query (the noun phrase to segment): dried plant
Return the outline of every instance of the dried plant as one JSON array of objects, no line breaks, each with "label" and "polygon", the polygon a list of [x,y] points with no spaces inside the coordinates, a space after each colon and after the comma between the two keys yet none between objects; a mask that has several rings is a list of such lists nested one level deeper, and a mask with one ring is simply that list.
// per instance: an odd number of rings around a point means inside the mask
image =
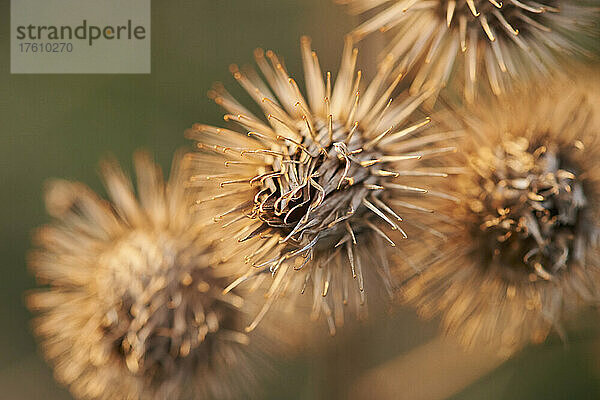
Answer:
[{"label": "dried plant", "polygon": [[222,294],[231,273],[214,263],[212,240],[201,219],[192,219],[189,215],[190,199],[184,188],[187,180],[187,168],[176,160],[169,181],[165,184],[160,169],[145,152],[135,156],[138,200],[129,181],[115,162],[103,163],[102,175],[112,202],[103,200],[81,183],[58,180],[49,185],[46,197],[47,210],[55,219],[51,225],[39,229],[35,238],[37,247],[31,254],[30,265],[38,280],[49,287],[30,293],[27,304],[37,315],[34,325],[35,333],[40,337],[44,354],[54,367],[57,380],[68,386],[76,397],[84,399],[156,399],[203,398],[214,395],[220,398],[239,395],[237,391],[253,381],[253,372],[249,366],[248,337],[242,330],[247,323],[241,309],[243,298],[231,292]]},{"label": "dried plant", "polygon": [[401,292],[403,300],[415,305],[423,316],[442,315],[443,325],[448,332],[458,333],[465,343],[495,343],[508,354],[530,341],[542,342],[553,327],[562,335],[562,318],[581,304],[598,302],[600,286],[598,240],[600,218],[600,136],[600,104],[598,97],[585,96],[585,91],[571,88],[570,83],[556,83],[542,93],[536,91],[513,93],[510,97],[469,108],[462,117],[470,138],[465,145],[465,173],[448,183],[461,203],[442,205],[437,215],[430,216],[437,222],[437,229],[448,238],[439,245],[429,241],[430,249],[424,251],[423,242],[414,245],[426,268],[407,280]]},{"label": "dried plant", "polygon": [[355,72],[358,51],[347,41],[335,85],[329,72],[324,79],[316,54],[312,53],[309,38],[303,38],[301,44],[308,102],[273,51],[256,50],[256,61],[267,82],[251,69],[243,71],[232,65],[233,75],[265,113],[266,120],[256,116],[218,85],[209,95],[229,112],[224,119],[238,124],[241,129],[233,130],[197,124],[186,133],[197,142],[198,152],[194,157],[195,173],[192,183],[203,189],[198,204],[209,202],[222,210],[214,218],[222,226],[230,261],[247,263],[247,272],[232,284],[232,288],[252,277],[262,281],[271,273],[275,276],[267,292],[265,306],[248,329],[252,330],[277,298],[288,292],[296,296],[312,286],[313,317],[325,314],[332,335],[343,322],[345,305],[355,307],[359,315],[364,312],[366,275],[379,275],[389,292],[392,287],[386,256],[388,246],[396,246],[393,235],[404,236],[400,214],[415,212],[409,197],[442,195],[413,186],[421,179],[432,179],[446,174],[416,168],[420,159],[454,151],[453,147],[431,148],[437,141],[448,138],[450,134],[421,135],[431,120],[426,117],[415,123],[415,111],[429,94],[425,94],[391,105],[390,95],[398,83],[399,77],[388,87],[385,82],[390,72],[389,65],[383,66],[365,90],[361,89],[361,71]]},{"label": "dried plant", "polygon": [[585,1],[547,0],[543,2],[508,0],[504,2],[491,0],[336,0],[350,5],[352,13],[365,13],[376,10],[375,14],[351,33],[357,40],[377,30],[390,31],[389,45],[384,52],[390,58],[398,62],[397,72],[405,73],[413,69],[417,72],[411,88],[413,94],[420,90],[439,89],[446,86],[457,63],[464,65],[465,97],[472,101],[476,92],[476,84],[482,74],[478,70],[485,68],[490,85],[495,95],[506,91],[513,81],[524,81],[540,75],[544,76],[564,70],[557,62],[560,57],[588,54],[581,44],[581,37],[593,31],[599,10],[597,6],[591,7]]}]

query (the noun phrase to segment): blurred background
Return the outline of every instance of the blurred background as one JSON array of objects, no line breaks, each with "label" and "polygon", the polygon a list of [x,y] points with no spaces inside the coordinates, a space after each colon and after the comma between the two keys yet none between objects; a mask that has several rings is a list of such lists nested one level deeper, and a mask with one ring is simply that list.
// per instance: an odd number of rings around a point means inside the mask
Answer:
[{"label": "blurred background", "polygon": [[[167,170],[173,150],[188,145],[182,132],[194,122],[220,124],[222,111],[205,96],[213,81],[221,81],[245,102],[249,101],[227,71],[230,63],[250,64],[255,47],[271,48],[283,56],[289,71],[302,81],[299,42],[301,34],[310,34],[324,69],[336,72],[344,35],[356,22],[330,0],[240,0],[152,1],[152,73],[148,75],[11,75],[9,68],[9,0],[0,0],[0,244],[2,259],[0,270],[0,400],[70,399],[68,392],[53,382],[51,370],[41,358],[30,328],[30,315],[24,305],[24,292],[36,285],[24,264],[33,228],[47,221],[41,197],[45,179],[55,177],[79,180],[104,193],[97,174],[98,159],[112,153],[129,170],[134,149],[147,147]],[[264,380],[264,399],[322,399],[377,398],[377,387],[386,382],[399,385],[395,398],[404,399],[596,399],[600,398],[600,339],[594,313],[570,333],[568,344],[553,336],[544,346],[531,347],[506,363],[490,361],[482,354],[461,355],[453,344],[437,340],[436,324],[418,321],[410,310],[390,311],[383,309],[372,313],[370,322],[341,331],[335,338],[329,338],[322,325],[323,343],[316,349],[309,349],[300,356],[280,361]],[[366,66],[374,65],[373,54],[361,55]]]}]

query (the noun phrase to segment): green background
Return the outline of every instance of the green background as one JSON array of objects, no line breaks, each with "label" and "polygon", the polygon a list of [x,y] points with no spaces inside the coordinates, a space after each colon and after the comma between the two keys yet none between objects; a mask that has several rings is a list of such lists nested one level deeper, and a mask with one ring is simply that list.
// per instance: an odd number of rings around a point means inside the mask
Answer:
[{"label": "green background", "polygon": [[[35,284],[26,268],[25,258],[33,228],[47,221],[42,201],[43,182],[51,176],[84,181],[96,190],[103,192],[97,173],[98,159],[109,154],[115,155],[130,171],[132,152],[140,147],[150,149],[163,166],[168,167],[172,153],[179,147],[188,145],[182,132],[194,122],[220,124],[222,111],[205,96],[213,81],[223,81],[234,94],[242,93],[228,72],[229,63],[250,63],[254,47],[270,48],[282,55],[290,72],[300,74],[299,37],[309,33],[324,69],[336,72],[343,36],[356,22],[328,0],[215,0],[179,1],[154,0],[152,6],[152,73],[148,75],[11,75],[9,65],[9,1],[1,0],[0,5],[0,244],[2,259],[0,270],[0,399],[12,400],[47,399],[69,399],[69,394],[53,382],[50,370],[40,357],[29,327],[30,315],[24,306],[24,292]],[[368,370],[434,338],[436,334],[435,324],[419,322],[409,309],[392,313],[375,313],[370,323],[343,332],[333,339],[327,338],[319,351],[279,362],[266,379],[264,397],[270,399],[345,399],[352,381]],[[568,346],[555,337],[543,346],[532,347],[453,396],[453,400],[502,399],[600,399],[600,342],[597,338],[596,313],[591,315],[584,327],[571,334]],[[422,380],[433,385],[439,377],[427,375],[425,370]],[[372,56],[363,57],[367,65],[373,65]]]}]

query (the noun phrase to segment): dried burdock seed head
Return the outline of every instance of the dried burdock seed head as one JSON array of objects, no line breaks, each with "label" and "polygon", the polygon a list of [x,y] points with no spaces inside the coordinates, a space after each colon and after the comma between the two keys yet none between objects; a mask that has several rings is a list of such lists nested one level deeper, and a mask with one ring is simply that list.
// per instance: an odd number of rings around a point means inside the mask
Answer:
[{"label": "dried burdock seed head", "polygon": [[398,62],[398,72],[405,72],[412,69],[418,72],[410,90],[415,93],[422,89],[441,88],[446,86],[456,65],[464,66],[465,97],[470,101],[475,97],[477,81],[484,75],[479,71],[485,69],[488,81],[495,95],[506,91],[513,81],[522,81],[564,70],[557,63],[557,57],[561,57],[588,54],[582,46],[581,36],[591,36],[599,10],[597,5],[589,6],[590,2],[566,0],[546,0],[542,2],[510,0],[433,0],[337,0],[349,4],[352,12],[361,13],[376,9],[376,14],[354,30],[352,36],[358,39],[377,30],[389,31],[389,45],[383,53]]},{"label": "dried burdock seed head", "polygon": [[209,201],[222,211],[215,216],[215,221],[224,227],[222,235],[231,241],[225,241],[229,260],[247,263],[247,272],[232,284],[231,288],[252,277],[262,280],[272,273],[274,278],[267,292],[265,307],[248,329],[253,329],[275,300],[288,291],[293,297],[312,287],[313,315],[325,314],[332,334],[343,321],[343,308],[347,304],[364,313],[366,275],[379,275],[388,289],[392,286],[387,267],[386,251],[405,235],[402,216],[414,212],[409,198],[433,194],[417,186],[419,179],[435,179],[446,174],[417,169],[421,160],[454,151],[451,147],[429,148],[439,141],[451,137],[453,133],[425,134],[431,119],[412,116],[428,94],[391,104],[389,97],[400,77],[390,87],[383,84],[391,71],[385,66],[363,90],[360,71],[354,73],[358,54],[350,42],[346,43],[340,70],[334,84],[330,72],[323,76],[316,54],[311,51],[309,38],[302,38],[301,45],[304,64],[307,100],[274,53],[257,50],[256,60],[268,84],[251,70],[243,72],[233,65],[232,74],[262,109],[267,120],[255,116],[220,87],[210,93],[216,102],[230,112],[224,119],[237,123],[242,131],[196,125],[186,133],[197,142],[198,152],[193,158],[196,173],[191,182],[203,189],[198,199],[199,204]]},{"label": "dried burdock seed head", "polygon": [[444,327],[449,331],[460,335],[468,345],[477,341],[498,343],[503,351],[512,352],[530,341],[541,342],[553,327],[562,335],[561,321],[566,314],[585,302],[597,302],[600,294],[598,238],[600,222],[600,102],[565,83],[555,83],[542,93],[536,91],[515,93],[510,99],[505,98],[469,109],[463,120],[472,139],[465,146],[465,173],[448,182],[462,202],[452,208],[442,207],[437,217],[437,228],[449,238],[441,244],[418,245],[430,266],[407,281],[402,291],[405,300],[416,305],[425,317],[441,313]]},{"label": "dried burdock seed head", "polygon": [[30,265],[38,280],[49,288],[36,290],[28,296],[28,305],[37,315],[34,324],[35,332],[40,338],[45,356],[54,365],[56,378],[68,387],[78,399],[165,399],[219,397],[233,396],[253,379],[247,348],[248,336],[242,331],[247,323],[240,309],[244,299],[232,292],[222,294],[230,273],[215,265],[211,237],[199,220],[190,218],[190,199],[184,188],[187,181],[187,168],[176,159],[169,181],[165,183],[159,168],[145,152],[135,156],[138,200],[129,181],[115,162],[103,163],[102,175],[112,203],[101,199],[83,184],[61,180],[50,182],[46,197],[47,209],[56,221],[36,232],[36,248],[30,256]]}]

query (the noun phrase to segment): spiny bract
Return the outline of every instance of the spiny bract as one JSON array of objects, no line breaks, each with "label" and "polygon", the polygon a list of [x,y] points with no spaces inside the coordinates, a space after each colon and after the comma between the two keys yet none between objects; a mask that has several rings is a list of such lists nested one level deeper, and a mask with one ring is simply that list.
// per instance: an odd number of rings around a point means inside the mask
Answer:
[{"label": "spiny bract", "polygon": [[152,399],[203,398],[209,395],[226,396],[235,395],[237,389],[252,380],[252,371],[245,363],[248,338],[242,330],[247,323],[240,309],[243,299],[233,293],[222,294],[228,272],[214,267],[211,240],[199,221],[189,217],[190,202],[185,190],[187,168],[175,161],[169,182],[164,184],[161,171],[144,152],[135,157],[139,201],[135,196],[130,182],[115,162],[106,162],[101,173],[113,203],[102,200],[83,184],[59,180],[51,182],[46,199],[48,211],[56,219],[51,225],[41,228],[36,236],[37,249],[31,253],[30,265],[40,282],[50,286],[46,289],[39,289],[28,296],[29,307],[38,314],[34,324],[36,334],[40,337],[45,355],[54,366],[57,379],[68,387],[76,397],[84,399]]},{"label": "spiny bract", "polygon": [[[598,16],[598,7],[587,6],[585,2],[566,0],[546,0],[542,2],[509,0],[395,0],[337,0],[342,3],[349,3],[352,12],[361,13],[377,8],[378,13],[351,32],[354,38],[360,38],[376,30],[391,30],[389,44],[383,53],[398,62],[398,72],[406,72],[413,68],[418,71],[411,88],[413,93],[434,88],[439,90],[447,84],[457,62],[462,62],[464,69],[465,95],[469,101],[474,98],[479,69],[485,68],[490,85],[495,95],[506,91],[513,81],[524,81],[536,76],[563,71],[556,58],[588,53],[581,46],[581,36],[589,35],[595,25],[594,16]],[[456,60],[460,53],[465,54],[462,61]]]},{"label": "spiny bract", "polygon": [[[247,271],[231,287],[257,275],[264,280],[270,271],[275,275],[267,294],[265,306],[249,329],[253,329],[277,297],[290,290],[295,297],[310,283],[313,297],[313,316],[325,314],[332,334],[342,322],[344,305],[349,304],[364,313],[365,293],[365,276],[378,274],[390,292],[392,287],[386,259],[386,245],[396,246],[392,233],[406,236],[400,225],[403,216],[420,210],[411,204],[408,198],[439,194],[412,185],[420,178],[434,179],[446,174],[423,169],[415,169],[420,159],[452,152],[454,148],[431,148],[437,141],[451,137],[452,133],[421,134],[431,120],[427,117],[412,123],[414,112],[427,94],[392,105],[389,97],[399,80],[399,76],[390,87],[384,83],[391,70],[383,67],[365,90],[361,89],[361,71],[355,72],[357,52],[347,41],[335,86],[328,72],[324,81],[316,54],[311,51],[309,39],[302,38],[302,49],[308,102],[273,51],[256,51],[256,60],[268,84],[251,69],[243,72],[233,65],[232,74],[263,110],[266,120],[255,116],[219,86],[209,94],[229,112],[224,118],[241,126],[241,131],[197,125],[188,131],[188,136],[198,141],[198,153],[193,157],[196,173],[191,181],[203,189],[198,202],[210,201],[222,209],[215,217],[226,229],[222,235],[238,240],[242,245],[226,242],[229,259],[236,260],[245,257]],[[405,221],[420,226],[417,216]]]},{"label": "spiny bract", "polygon": [[537,91],[519,92],[471,111],[463,117],[471,140],[465,145],[465,173],[447,184],[453,185],[455,196],[461,200],[461,204],[439,209],[445,221],[438,220],[437,228],[447,236],[447,240],[425,251],[422,243],[414,244],[422,249],[422,259],[429,260],[427,268],[407,281],[402,291],[404,300],[416,305],[424,316],[442,313],[444,326],[449,332],[458,333],[467,344],[479,341],[498,343],[503,351],[512,352],[530,341],[538,342],[544,340],[553,326],[562,335],[561,322],[564,316],[585,302],[596,303],[600,295],[598,238],[600,219],[600,104],[581,90],[571,88],[569,83],[555,83],[542,94]]}]

